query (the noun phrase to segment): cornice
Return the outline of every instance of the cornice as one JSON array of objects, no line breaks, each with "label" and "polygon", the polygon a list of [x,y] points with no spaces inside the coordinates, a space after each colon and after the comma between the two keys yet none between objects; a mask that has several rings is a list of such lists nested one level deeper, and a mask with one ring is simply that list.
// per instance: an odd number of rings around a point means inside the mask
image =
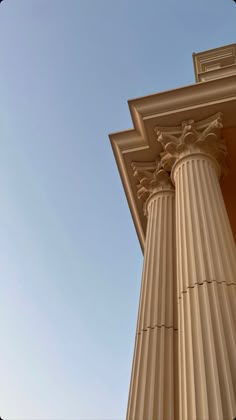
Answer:
[{"label": "cornice", "polygon": [[179,126],[183,121],[191,119],[198,121],[205,119],[219,112],[223,112],[223,119],[224,127],[232,127],[236,126],[235,116],[236,114],[236,74],[231,76],[199,83],[139,98],[133,99],[128,101],[129,108],[134,128],[129,130],[110,134],[109,136],[130,209],[142,249],[144,248],[146,225],[146,219],[143,215],[142,207],[139,202],[136,193],[136,185],[133,176],[131,165],[131,161],[146,162],[155,161],[162,150],[161,145],[157,143],[154,129],[156,126],[173,127]]},{"label": "cornice", "polygon": [[166,114],[183,109],[209,104],[220,101],[228,100],[231,98],[232,100],[236,98],[236,74],[223,78],[207,81],[170,90],[135,99],[129,100],[128,103],[133,123],[135,129],[140,129],[141,133],[143,120],[152,118],[156,115]]}]

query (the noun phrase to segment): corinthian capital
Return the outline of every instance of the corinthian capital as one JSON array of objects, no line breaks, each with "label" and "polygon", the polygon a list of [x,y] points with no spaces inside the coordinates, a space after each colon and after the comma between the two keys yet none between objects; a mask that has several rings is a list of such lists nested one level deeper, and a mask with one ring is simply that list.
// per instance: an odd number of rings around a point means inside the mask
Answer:
[{"label": "corinthian capital", "polygon": [[204,153],[209,155],[215,159],[222,167],[223,170],[225,167],[225,157],[227,153],[225,144],[223,142],[221,135],[221,130],[223,126],[222,121],[222,114],[219,113],[207,119],[196,123],[194,120],[184,121],[180,127],[170,128],[158,127],[154,128],[157,135],[157,141],[160,142],[164,150],[161,154],[161,161],[164,169],[170,171],[174,163],[181,157],[194,153]]},{"label": "corinthian capital", "polygon": [[171,190],[175,188],[172,183],[168,172],[163,169],[161,160],[159,157],[156,161],[152,162],[133,162],[132,164],[133,174],[137,182],[137,194],[138,198],[144,202],[144,212],[146,215],[146,207],[145,205],[148,198],[153,194],[160,191],[167,190]]}]

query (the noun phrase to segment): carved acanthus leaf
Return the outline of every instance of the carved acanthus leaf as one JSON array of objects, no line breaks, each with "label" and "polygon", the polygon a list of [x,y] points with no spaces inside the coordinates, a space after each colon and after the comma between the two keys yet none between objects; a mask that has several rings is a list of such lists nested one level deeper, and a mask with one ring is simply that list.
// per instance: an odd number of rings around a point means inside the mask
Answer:
[{"label": "carved acanthus leaf", "polygon": [[[174,188],[169,175],[166,170],[163,169],[161,160],[159,157],[155,162],[151,162],[147,163],[134,162],[131,164],[132,166],[134,176],[137,182],[137,195],[139,199],[144,201],[144,204],[150,196],[152,194],[159,191],[168,189],[172,189]],[[145,212],[145,206],[144,209]]]},{"label": "carved acanthus leaf", "polygon": [[164,169],[170,171],[174,163],[183,156],[196,152],[203,152],[208,154],[215,158],[222,167],[223,171],[225,168],[225,159],[227,152],[226,147],[221,137],[222,121],[222,114],[218,113],[207,120],[201,122],[195,123],[194,120],[184,121],[180,127],[174,129],[168,128],[162,128],[156,127],[155,131],[157,135],[157,141],[160,142],[164,150],[161,154],[161,161]]}]

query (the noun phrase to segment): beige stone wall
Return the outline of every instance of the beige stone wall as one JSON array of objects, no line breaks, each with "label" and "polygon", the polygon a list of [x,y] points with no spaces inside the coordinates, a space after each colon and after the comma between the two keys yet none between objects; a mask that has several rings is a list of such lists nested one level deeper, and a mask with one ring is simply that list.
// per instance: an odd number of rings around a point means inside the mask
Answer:
[{"label": "beige stone wall", "polygon": [[228,214],[235,241],[236,243],[236,127],[230,128],[223,128],[223,136],[225,140],[227,146],[228,154],[226,159],[228,168],[228,174],[220,179],[220,183]]}]

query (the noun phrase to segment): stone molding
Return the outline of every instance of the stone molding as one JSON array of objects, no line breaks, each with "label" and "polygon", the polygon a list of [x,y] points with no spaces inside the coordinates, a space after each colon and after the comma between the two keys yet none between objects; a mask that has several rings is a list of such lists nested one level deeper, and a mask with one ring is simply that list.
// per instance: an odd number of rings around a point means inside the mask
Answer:
[{"label": "stone molding", "polygon": [[173,128],[174,127],[156,127],[155,131],[157,135],[157,140],[162,146],[164,151],[161,154],[161,162],[165,171],[171,171],[178,161],[185,157],[195,156],[203,154],[215,160],[221,166],[221,172],[226,173],[226,168],[225,159],[227,152],[226,145],[225,145],[221,136],[221,129],[223,128],[222,119],[222,113],[218,113],[205,120],[196,123],[194,120],[183,121],[181,126]]}]

